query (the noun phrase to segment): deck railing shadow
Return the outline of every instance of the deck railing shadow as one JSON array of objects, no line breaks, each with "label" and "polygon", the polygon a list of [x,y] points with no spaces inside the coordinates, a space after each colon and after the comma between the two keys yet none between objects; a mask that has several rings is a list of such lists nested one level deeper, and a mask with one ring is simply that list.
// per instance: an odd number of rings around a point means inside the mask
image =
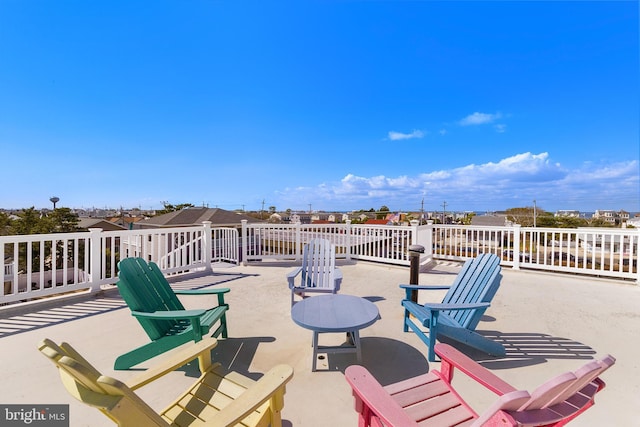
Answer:
[{"label": "deck railing shadow", "polygon": [[[115,286],[104,290],[99,295],[93,294],[78,294],[62,299],[49,299],[40,305],[36,302],[32,305],[6,309],[0,312],[0,338],[31,331],[51,326],[111,312],[120,309],[127,308],[127,304],[121,298]],[[251,276],[247,274],[209,273],[191,273],[180,276],[179,282],[172,283],[172,287],[179,289],[196,289],[215,285],[219,285]],[[33,307],[30,311],[29,307]]]},{"label": "deck railing shadow", "polygon": [[20,313],[4,316],[0,315],[0,338],[32,331],[50,326],[83,319],[89,317],[122,309],[127,307],[126,303],[120,298],[116,291],[112,297],[101,297],[89,296],[75,303],[60,304],[59,306],[52,306],[35,311]]},{"label": "deck railing shadow", "polygon": [[260,276],[257,274],[235,273],[214,272],[206,271],[195,271],[197,272],[187,273],[175,276],[168,276],[167,281],[176,289],[198,289],[214,285],[220,285],[244,278],[255,276]]},{"label": "deck railing shadow", "polygon": [[541,333],[530,332],[514,333],[505,333],[497,331],[477,330],[480,334],[492,340],[501,343],[505,348],[507,354],[503,357],[494,357],[452,341],[442,340],[458,348],[470,357],[490,370],[508,369],[541,364],[551,360],[567,359],[582,360],[592,360],[597,352],[588,345],[572,339]]}]

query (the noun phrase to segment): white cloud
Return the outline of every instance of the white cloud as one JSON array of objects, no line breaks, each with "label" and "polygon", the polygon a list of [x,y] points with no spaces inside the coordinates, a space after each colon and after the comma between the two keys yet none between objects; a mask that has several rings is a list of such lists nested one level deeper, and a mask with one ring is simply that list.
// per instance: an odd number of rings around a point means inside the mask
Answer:
[{"label": "white cloud", "polygon": [[388,138],[391,140],[402,140],[407,139],[422,138],[426,135],[423,131],[419,130],[414,130],[413,132],[409,133],[404,133],[392,131],[388,132]]},{"label": "white cloud", "polygon": [[423,196],[427,201],[426,210],[435,210],[446,200],[449,207],[454,210],[499,210],[514,207],[530,206],[535,198],[542,209],[575,209],[584,210],[607,209],[625,209],[632,212],[638,210],[639,178],[637,161],[598,165],[586,164],[576,169],[568,169],[551,160],[549,153],[535,153],[526,152],[483,164],[470,164],[447,170],[428,171],[414,176],[403,175],[394,177],[379,175],[367,177],[348,174],[339,181],[320,185],[316,188],[306,188],[301,191],[287,190],[281,194],[286,204],[309,199],[316,206],[327,206],[322,209],[364,209],[386,205],[393,209],[418,210]]},{"label": "white cloud", "polygon": [[460,120],[459,123],[462,126],[479,125],[484,124],[491,123],[500,118],[501,118],[501,113],[491,114],[475,112]]}]

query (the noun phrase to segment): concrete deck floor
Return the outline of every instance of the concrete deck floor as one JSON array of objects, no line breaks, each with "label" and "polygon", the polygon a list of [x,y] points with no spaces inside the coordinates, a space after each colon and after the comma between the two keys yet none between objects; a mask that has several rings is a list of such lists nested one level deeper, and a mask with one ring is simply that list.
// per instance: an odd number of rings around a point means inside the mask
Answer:
[{"label": "concrete deck floor", "polygon": [[[494,358],[466,350],[468,354],[518,388],[531,390],[544,380],[564,371],[573,370],[595,357],[609,353],[617,358],[616,364],[602,376],[608,386],[596,397],[596,405],[571,424],[577,426],[640,426],[640,341],[640,287],[624,282],[535,272],[519,271],[503,268],[502,285],[477,330],[502,341],[507,349],[507,358]],[[284,275],[295,265],[288,262],[244,266],[215,266],[213,274],[190,278],[175,284],[181,287],[200,287],[212,283],[232,288],[227,297],[230,307],[228,318],[230,338],[219,342],[213,357],[227,367],[256,379],[277,363],[287,363],[295,369],[294,377],[287,387],[283,414],[284,426],[356,426],[357,420],[350,389],[343,376],[346,367],[357,362],[354,354],[332,354],[317,366],[327,370],[311,372],[311,332],[294,324],[290,317],[290,296]],[[123,380],[135,375],[137,371],[113,371],[113,360],[119,355],[146,342],[147,338],[115,291],[100,296],[21,313],[0,311],[0,404],[70,404],[70,426],[108,426],[112,423],[96,410],[83,405],[67,394],[53,365],[36,350],[37,344],[43,338],[69,342],[104,374]],[[382,319],[361,332],[364,364],[384,385],[439,368],[440,363],[427,363],[426,348],[414,333],[402,333],[401,283],[408,283],[409,268],[361,262],[341,264],[344,277],[341,293],[367,297],[378,306]],[[140,390],[139,394],[155,408],[160,409],[187,386],[198,372],[193,363]],[[460,375],[456,377],[459,392],[479,411],[483,411],[495,397]],[[420,284],[452,283],[460,267],[454,263],[440,263],[433,269],[420,272]],[[206,297],[183,297],[187,309],[207,306]],[[341,343],[345,334],[323,334],[320,344]],[[436,291],[431,299],[438,302],[443,296]],[[139,366],[148,368],[153,360]]]}]

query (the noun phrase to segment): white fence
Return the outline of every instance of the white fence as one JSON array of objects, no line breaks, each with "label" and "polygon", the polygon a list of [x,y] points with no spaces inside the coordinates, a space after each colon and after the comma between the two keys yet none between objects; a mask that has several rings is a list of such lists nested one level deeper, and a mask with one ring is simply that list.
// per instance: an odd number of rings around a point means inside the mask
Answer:
[{"label": "white fence", "polygon": [[216,261],[237,262],[239,255],[237,230],[228,228],[212,228],[209,221],[203,226],[145,230],[104,231],[100,229],[91,229],[87,232],[9,236],[0,236],[0,259],[5,259],[4,274],[4,285],[0,294],[0,305],[8,303],[33,300],[38,298],[83,291],[94,292],[117,282],[117,264],[121,258],[140,257],[157,263],[165,274],[169,274],[202,269],[211,269],[211,264]]},{"label": "white fence", "polygon": [[640,281],[637,265],[640,229],[590,228],[566,229],[527,227],[486,227],[439,225],[433,225],[433,257],[437,259],[449,259],[460,260],[475,256],[479,253],[494,253],[501,257],[503,265],[522,268],[628,279]]},{"label": "white fence", "polygon": [[4,260],[4,285],[0,294],[0,305],[79,291],[94,292],[117,281],[117,262],[124,257],[141,257],[157,263],[166,275],[188,271],[210,269],[213,262],[243,263],[276,260],[300,260],[304,243],[315,237],[325,237],[335,243],[337,258],[363,260],[409,266],[409,245],[424,246],[423,263],[433,260],[464,260],[480,253],[494,253],[501,257],[503,266],[624,279],[640,283],[640,275],[637,264],[640,229],[589,228],[569,229],[510,227],[486,227],[430,224],[424,225],[392,226],[341,224],[249,224],[243,220],[240,233],[236,228],[212,228],[209,221],[200,226],[137,230],[107,231],[92,229],[87,232],[34,235],[0,236],[0,259]]},{"label": "white fence", "polygon": [[297,260],[301,258],[303,245],[314,238],[325,238],[331,241],[336,247],[336,258],[341,259],[356,259],[392,263],[403,265],[409,265],[408,248],[411,244],[415,244],[417,227],[413,226],[372,226],[345,224],[249,224],[243,220],[242,230],[244,262],[264,260]]}]

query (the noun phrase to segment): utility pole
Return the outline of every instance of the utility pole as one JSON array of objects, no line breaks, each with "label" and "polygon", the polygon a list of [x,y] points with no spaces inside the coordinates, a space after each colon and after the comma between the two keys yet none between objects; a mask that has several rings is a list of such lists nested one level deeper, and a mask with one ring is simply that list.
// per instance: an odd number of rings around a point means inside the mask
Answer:
[{"label": "utility pole", "polygon": [[424,222],[424,198],[423,196],[421,203],[421,215],[420,224],[421,226]]},{"label": "utility pole", "polygon": [[445,219],[446,209],[447,202],[445,200],[442,205],[443,206],[442,223],[443,224],[445,223]]},{"label": "utility pole", "polygon": [[263,215],[264,209],[265,200],[263,198],[261,210],[260,219],[263,219]]},{"label": "utility pole", "polygon": [[533,226],[535,229],[536,225],[536,201],[534,198],[533,203]]}]

